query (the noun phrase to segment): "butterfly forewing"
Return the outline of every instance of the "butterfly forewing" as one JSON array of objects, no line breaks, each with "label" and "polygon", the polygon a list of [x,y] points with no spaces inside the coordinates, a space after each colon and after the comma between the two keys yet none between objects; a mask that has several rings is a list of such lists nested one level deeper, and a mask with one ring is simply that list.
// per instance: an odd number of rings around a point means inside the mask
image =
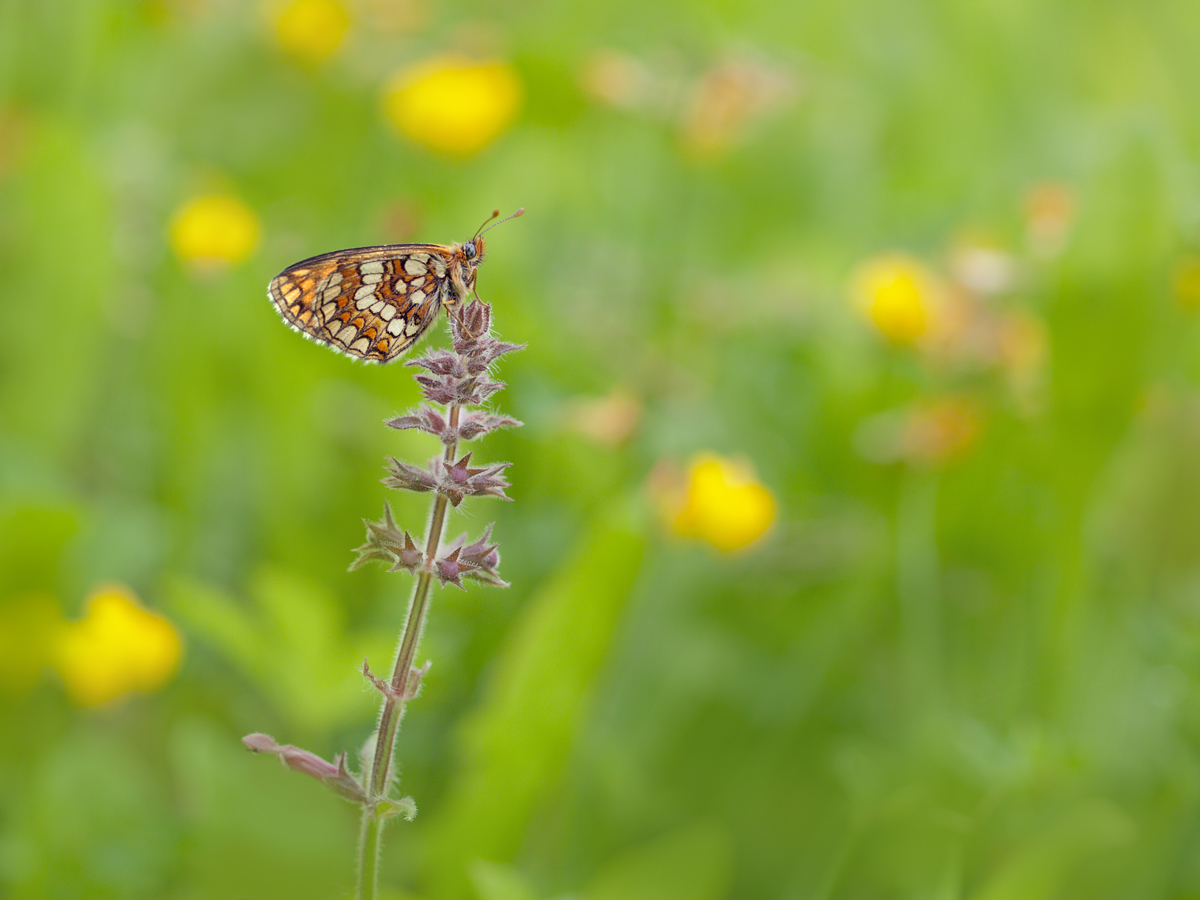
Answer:
[{"label": "butterfly forewing", "polygon": [[288,267],[271,281],[267,293],[287,323],[305,335],[336,350],[361,359],[383,363],[391,362],[411,347],[434,322],[441,306],[461,299],[453,282],[474,284],[474,266],[463,255],[460,248],[431,244],[404,244],[344,250],[316,256]]}]

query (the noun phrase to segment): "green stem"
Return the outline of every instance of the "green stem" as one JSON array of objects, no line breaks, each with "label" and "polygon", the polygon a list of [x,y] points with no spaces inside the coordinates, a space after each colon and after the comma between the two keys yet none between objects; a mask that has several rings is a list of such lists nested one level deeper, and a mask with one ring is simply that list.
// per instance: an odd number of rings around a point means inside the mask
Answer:
[{"label": "green stem", "polygon": [[[418,578],[391,681],[391,687],[397,696],[403,697],[407,688],[408,675],[411,671],[427,607],[432,577],[429,573],[423,572]],[[377,733],[375,751],[368,788],[369,796],[374,800],[382,799],[386,793],[395,736],[406,705],[404,701],[397,701],[396,696],[387,696],[383,703]]]},{"label": "green stem", "polygon": [[364,808],[361,826],[358,892],[357,896],[358,900],[375,900],[380,852],[382,827],[381,819],[370,809]]},{"label": "green stem", "polygon": [[[425,551],[425,568],[417,578],[391,679],[392,693],[384,696],[376,736],[375,749],[367,784],[368,799],[363,808],[359,853],[359,900],[373,900],[376,896],[378,865],[380,855],[383,821],[377,813],[378,804],[386,798],[396,734],[406,708],[410,678],[424,624],[433,579],[432,570],[444,530],[449,503],[446,495],[439,493],[435,496]],[[457,429],[460,417],[460,407],[456,404],[449,408],[450,428]],[[454,461],[456,442],[445,447],[444,459],[448,464]]]}]

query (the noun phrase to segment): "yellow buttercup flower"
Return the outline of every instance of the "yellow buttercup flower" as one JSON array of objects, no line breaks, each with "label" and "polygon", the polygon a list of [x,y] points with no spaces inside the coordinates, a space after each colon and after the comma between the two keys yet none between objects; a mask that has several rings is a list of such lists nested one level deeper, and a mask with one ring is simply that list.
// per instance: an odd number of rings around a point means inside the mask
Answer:
[{"label": "yellow buttercup flower", "polygon": [[128,589],[119,585],[109,585],[101,588],[88,599],[84,619],[64,625],[58,640],[56,665],[71,698],[83,706],[101,706],[135,691],[150,692],[164,685],[177,670],[182,656],[182,638],[169,620],[142,607]]},{"label": "yellow buttercup flower", "polygon": [[522,99],[522,85],[515,70],[504,62],[476,62],[464,57],[445,55],[426,60],[397,72],[386,87],[384,109],[388,120],[406,137],[436,152],[459,158],[476,153],[500,135],[515,118]]},{"label": "yellow buttercup flower", "polygon": [[174,216],[170,228],[171,243],[178,256],[186,262],[201,265],[224,265],[238,262],[249,256],[257,246],[260,230],[259,220],[251,208],[238,198],[227,194],[210,194],[193,198],[183,205]]},{"label": "yellow buttercup flower", "polygon": [[312,64],[321,63],[333,55],[341,45],[350,23],[350,17],[344,5],[336,0],[293,0],[280,10],[274,21],[276,38],[282,49],[295,59]]},{"label": "yellow buttercup flower", "polygon": [[732,552],[748,546],[760,538],[772,524],[776,516],[776,502],[769,490],[759,482],[749,464],[706,452],[694,458],[689,465],[685,485],[670,517],[670,527],[678,535],[698,538],[725,552]]},{"label": "yellow buttercup flower", "polygon": [[885,338],[895,344],[912,345],[929,332],[934,312],[940,301],[941,288],[935,276],[919,261],[901,254],[889,254],[866,261],[856,270],[851,281],[851,294],[856,304]]}]

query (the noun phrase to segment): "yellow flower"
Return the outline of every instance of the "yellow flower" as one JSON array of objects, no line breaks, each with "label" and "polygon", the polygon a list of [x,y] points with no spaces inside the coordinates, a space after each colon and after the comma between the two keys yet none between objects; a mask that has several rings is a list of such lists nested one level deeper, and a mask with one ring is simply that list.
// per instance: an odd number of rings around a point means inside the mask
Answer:
[{"label": "yellow flower", "polygon": [[888,340],[895,344],[913,345],[928,332],[934,311],[939,302],[941,289],[935,276],[919,261],[900,254],[888,254],[867,261],[858,268],[851,279],[851,294],[856,304]]},{"label": "yellow flower", "polygon": [[72,699],[83,706],[100,706],[135,691],[150,692],[166,684],[178,667],[182,654],[182,639],[170,621],[142,607],[126,587],[108,584],[90,596],[83,620],[66,624],[59,637],[56,658],[57,668]]},{"label": "yellow flower", "polygon": [[236,197],[224,194],[208,194],[191,199],[179,209],[173,218],[170,230],[171,243],[179,257],[186,262],[199,265],[222,265],[238,262],[246,258],[257,246],[260,228],[257,216],[245,203]]},{"label": "yellow flower", "polygon": [[697,455],[690,463],[685,485],[670,517],[670,526],[678,535],[698,538],[725,552],[742,549],[760,538],[772,524],[776,515],[776,505],[773,495],[756,479],[751,465],[709,453]]},{"label": "yellow flower", "polygon": [[499,136],[513,120],[521,103],[522,85],[514,69],[503,62],[476,62],[463,57],[445,55],[426,60],[397,72],[389,82],[384,99],[384,110],[389,121],[406,137],[436,152],[461,157],[475,153]]},{"label": "yellow flower", "polygon": [[312,64],[321,63],[333,55],[341,45],[350,22],[349,14],[343,4],[332,0],[292,0],[277,15],[274,23],[277,41],[284,51],[301,62]]}]

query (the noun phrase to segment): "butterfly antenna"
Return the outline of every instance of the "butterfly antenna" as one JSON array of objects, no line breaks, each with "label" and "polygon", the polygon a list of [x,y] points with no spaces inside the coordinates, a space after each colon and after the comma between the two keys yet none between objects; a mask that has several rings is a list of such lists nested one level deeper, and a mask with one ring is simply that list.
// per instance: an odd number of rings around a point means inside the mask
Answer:
[{"label": "butterfly antenna", "polygon": [[474,234],[473,237],[478,237],[482,232],[485,226],[500,215],[500,212],[497,208],[479,227]]},{"label": "butterfly antenna", "polygon": [[480,236],[498,225],[517,217],[521,216],[524,212],[524,208],[519,208],[516,212],[505,218],[490,225],[488,223],[497,218],[500,214],[499,210],[495,210],[491,216],[487,219],[476,233],[476,237]]}]

